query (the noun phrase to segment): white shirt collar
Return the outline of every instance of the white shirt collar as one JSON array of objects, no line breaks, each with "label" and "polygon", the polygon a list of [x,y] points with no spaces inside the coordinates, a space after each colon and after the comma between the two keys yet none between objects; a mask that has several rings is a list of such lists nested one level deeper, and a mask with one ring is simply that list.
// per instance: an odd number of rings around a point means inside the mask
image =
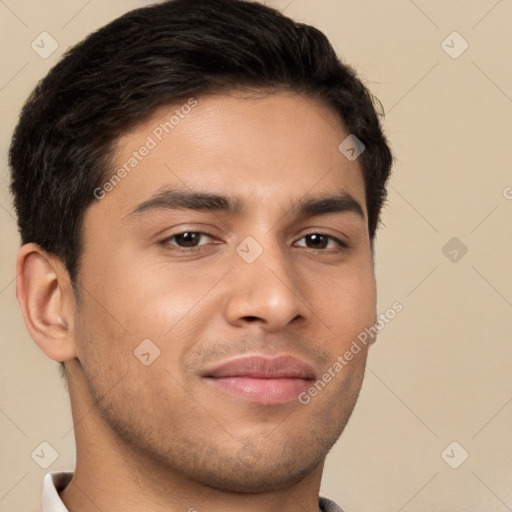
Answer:
[{"label": "white shirt collar", "polygon": [[[59,491],[62,491],[69,483],[73,476],[73,472],[51,472],[46,474],[44,478],[41,505],[41,512],[69,512],[60,498]],[[319,502],[321,507],[324,512],[343,512],[341,508],[334,502],[324,497],[320,497]]]},{"label": "white shirt collar", "polygon": [[41,502],[41,512],[69,512],[60,498],[59,491],[63,490],[71,480],[74,472],[51,472],[46,474],[44,478]]}]

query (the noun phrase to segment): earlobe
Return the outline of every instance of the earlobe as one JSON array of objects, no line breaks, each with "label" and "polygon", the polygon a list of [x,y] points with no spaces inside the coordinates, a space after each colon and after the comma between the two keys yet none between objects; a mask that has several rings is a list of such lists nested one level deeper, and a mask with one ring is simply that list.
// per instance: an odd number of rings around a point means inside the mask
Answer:
[{"label": "earlobe", "polygon": [[18,252],[16,264],[17,277],[16,290],[17,297],[29,334],[45,354],[53,360],[61,362],[76,357],[75,343],[73,336],[73,322],[75,306],[75,300],[68,273],[60,260],[48,254],[36,244],[30,243],[22,246]]}]

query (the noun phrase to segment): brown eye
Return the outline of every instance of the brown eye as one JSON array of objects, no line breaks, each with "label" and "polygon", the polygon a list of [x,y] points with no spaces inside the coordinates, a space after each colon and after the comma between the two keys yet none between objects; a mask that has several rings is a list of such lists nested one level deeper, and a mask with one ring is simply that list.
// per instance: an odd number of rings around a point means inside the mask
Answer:
[{"label": "brown eye", "polygon": [[309,247],[319,249],[317,248],[323,249],[327,247],[328,243],[328,237],[325,236],[320,234],[312,234],[305,237],[306,241],[306,245]]},{"label": "brown eye", "polygon": [[308,247],[306,248],[321,250],[333,248],[337,246],[343,248],[347,247],[345,243],[338,239],[332,236],[319,233],[312,233],[304,236],[301,240],[305,240],[305,244],[298,244],[302,247]]},{"label": "brown eye", "polygon": [[194,248],[204,244],[199,243],[204,237],[211,238],[211,236],[206,233],[198,232],[193,232],[187,231],[172,236],[163,241],[172,245],[176,245],[182,248]]}]

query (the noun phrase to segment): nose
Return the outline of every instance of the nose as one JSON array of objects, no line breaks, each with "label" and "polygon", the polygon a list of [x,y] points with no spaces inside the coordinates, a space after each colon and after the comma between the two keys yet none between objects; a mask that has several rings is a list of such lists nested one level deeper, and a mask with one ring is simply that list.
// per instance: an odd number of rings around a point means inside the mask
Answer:
[{"label": "nose", "polygon": [[228,322],[234,326],[243,327],[257,322],[265,331],[275,332],[293,323],[303,325],[309,317],[309,309],[304,299],[301,289],[301,279],[295,268],[294,263],[278,243],[271,245],[266,243],[262,254],[250,264],[235,254],[235,267],[231,273],[231,283],[225,307],[225,315]]}]

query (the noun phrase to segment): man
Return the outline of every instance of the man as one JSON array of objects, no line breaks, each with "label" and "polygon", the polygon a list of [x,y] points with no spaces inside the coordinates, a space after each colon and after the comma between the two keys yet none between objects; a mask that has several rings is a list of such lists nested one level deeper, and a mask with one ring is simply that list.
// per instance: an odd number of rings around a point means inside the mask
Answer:
[{"label": "man", "polygon": [[130,12],[103,28],[69,51],[33,92],[23,110],[11,144],[12,185],[22,242],[17,259],[17,295],[30,335],[47,356],[62,363],[69,387],[77,451],[75,472],[51,472],[45,478],[42,502],[43,511],[227,511],[274,512],[342,510],[319,493],[324,459],[348,422],[362,384],[368,348],[375,338],[376,294],[373,266],[373,245],[392,159],[369,93],[350,68],[340,62],[323,34],[309,26],[298,24],[262,4],[237,0],[174,0]]}]

